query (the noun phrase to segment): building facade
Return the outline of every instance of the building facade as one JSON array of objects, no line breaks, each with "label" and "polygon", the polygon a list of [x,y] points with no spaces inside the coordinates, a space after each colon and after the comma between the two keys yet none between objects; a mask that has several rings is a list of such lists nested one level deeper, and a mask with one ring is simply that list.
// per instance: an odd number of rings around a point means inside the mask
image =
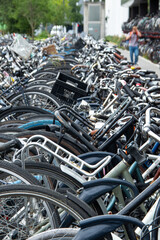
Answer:
[{"label": "building facade", "polygon": [[154,14],[156,14],[160,8],[160,0],[83,0],[84,2],[84,32],[91,35],[96,39],[102,38],[107,35],[116,35],[121,36],[123,35],[122,28],[122,24],[128,20],[128,19],[132,19],[136,17],[137,15],[142,16],[144,16],[149,13]]},{"label": "building facade", "polygon": [[150,14],[156,14],[160,8],[160,0],[121,0],[121,5],[125,7],[129,8],[129,18],[131,19],[135,18],[138,14],[140,16],[144,16],[149,13]]},{"label": "building facade", "polygon": [[122,26],[123,22],[127,21],[129,17],[129,10],[128,8],[121,5],[121,0],[106,0],[105,3],[105,19],[106,17],[105,26],[105,34],[108,35],[115,35],[122,36],[123,32],[122,31]]},{"label": "building facade", "polygon": [[122,24],[123,22],[128,20],[129,15],[129,11],[128,8],[122,6],[121,4],[121,0],[104,0],[106,1],[98,0],[100,1],[92,0],[84,0],[84,32],[91,35],[96,39],[102,38],[106,36],[107,35],[117,35],[121,36],[123,33],[121,29]]}]

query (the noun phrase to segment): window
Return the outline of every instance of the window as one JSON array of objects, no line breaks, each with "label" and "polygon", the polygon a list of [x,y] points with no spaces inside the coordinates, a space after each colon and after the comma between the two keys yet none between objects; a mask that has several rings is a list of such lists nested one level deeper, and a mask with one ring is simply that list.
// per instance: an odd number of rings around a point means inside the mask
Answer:
[{"label": "window", "polygon": [[96,5],[92,6],[93,5],[89,5],[89,19],[87,20],[92,21],[100,21],[100,6]]}]

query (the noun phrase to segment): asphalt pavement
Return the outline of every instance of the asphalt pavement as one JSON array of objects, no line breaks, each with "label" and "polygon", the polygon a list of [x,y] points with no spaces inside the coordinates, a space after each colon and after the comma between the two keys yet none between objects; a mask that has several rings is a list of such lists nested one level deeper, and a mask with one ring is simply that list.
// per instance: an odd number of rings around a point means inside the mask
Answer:
[{"label": "asphalt pavement", "polygon": [[[153,63],[149,60],[148,60],[141,56],[139,56],[138,63],[138,64],[142,69],[155,71],[158,75],[159,78],[160,76],[160,65],[158,64]],[[128,59],[129,62],[130,60],[130,55],[128,50],[119,49],[119,50],[122,54],[123,55]]]}]

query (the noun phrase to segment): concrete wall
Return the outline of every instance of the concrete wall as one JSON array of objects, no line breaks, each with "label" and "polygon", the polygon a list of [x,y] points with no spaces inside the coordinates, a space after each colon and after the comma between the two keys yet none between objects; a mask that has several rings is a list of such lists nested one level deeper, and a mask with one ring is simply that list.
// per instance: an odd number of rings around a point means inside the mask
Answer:
[{"label": "concrete wall", "polygon": [[124,22],[128,20],[129,14],[129,8],[127,7],[122,7],[121,4],[121,0],[106,0],[105,3],[105,16],[107,19],[107,21],[105,21],[105,35],[115,35],[122,36],[123,34],[121,27],[123,23]]}]

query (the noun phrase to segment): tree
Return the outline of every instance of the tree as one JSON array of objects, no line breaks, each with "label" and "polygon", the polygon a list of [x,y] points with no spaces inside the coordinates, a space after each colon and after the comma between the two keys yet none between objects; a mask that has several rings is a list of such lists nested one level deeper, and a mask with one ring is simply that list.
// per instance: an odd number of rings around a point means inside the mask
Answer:
[{"label": "tree", "polygon": [[13,1],[11,0],[0,0],[0,22],[1,24],[5,24],[7,27],[7,29],[8,31],[11,25],[11,21],[12,22],[14,26],[14,22],[11,16],[11,13],[13,5]]},{"label": "tree", "polygon": [[83,17],[81,13],[80,14],[81,5],[78,5],[78,2],[80,1],[76,0],[69,0],[69,19],[72,24],[72,22],[77,23],[82,23]]},{"label": "tree", "polygon": [[55,24],[56,25],[65,25],[68,20],[67,18],[69,10],[69,0],[50,0],[50,4],[51,14],[52,18],[51,16],[51,23]]},{"label": "tree", "polygon": [[78,0],[0,0],[0,24],[6,24],[9,32],[14,32],[27,33],[32,35],[32,38],[34,38],[34,32],[37,27],[41,24],[45,25],[49,23],[57,25],[63,25],[70,24],[73,22],[77,22],[81,23],[82,19],[82,15],[80,13],[80,6],[77,5]]},{"label": "tree", "polygon": [[35,28],[39,26],[41,22],[42,23],[46,23],[49,19],[49,17],[50,9],[49,11],[48,1],[40,0],[13,0],[14,3],[16,7],[14,13],[13,11],[13,15],[15,19],[19,19],[24,18],[28,23],[30,25],[32,38],[34,38],[34,34]]}]

